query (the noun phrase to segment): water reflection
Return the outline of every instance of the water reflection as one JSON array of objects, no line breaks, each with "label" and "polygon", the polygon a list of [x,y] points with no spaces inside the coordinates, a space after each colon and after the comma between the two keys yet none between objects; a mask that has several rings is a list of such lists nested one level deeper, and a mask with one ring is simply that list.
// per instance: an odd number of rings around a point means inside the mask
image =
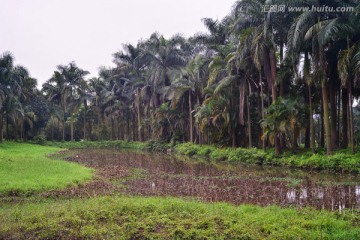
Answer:
[{"label": "water reflection", "polygon": [[[218,164],[195,161],[183,161],[174,157],[163,154],[151,154],[127,151],[109,150],[76,150],[77,157],[71,160],[81,162],[96,168],[114,172],[108,177],[114,180],[120,180],[126,187],[121,190],[127,193],[154,196],[165,195],[189,197],[194,197],[206,201],[224,201],[236,204],[248,203],[260,205],[271,205],[275,204],[283,206],[293,205],[301,207],[306,206],[312,206],[320,209],[323,208],[334,211],[346,209],[360,208],[360,180],[358,176],[317,173],[310,173],[303,171],[280,168],[265,168],[257,166],[245,166],[224,164]],[[135,169],[141,169],[142,171],[130,174],[133,177],[123,178],[118,177],[115,170],[119,167],[125,168],[130,172]]]}]

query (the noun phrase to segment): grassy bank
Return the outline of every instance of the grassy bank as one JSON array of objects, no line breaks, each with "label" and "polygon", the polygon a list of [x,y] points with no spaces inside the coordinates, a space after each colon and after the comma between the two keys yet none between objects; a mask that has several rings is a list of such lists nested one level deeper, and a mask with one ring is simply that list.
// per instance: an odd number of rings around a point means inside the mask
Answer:
[{"label": "grassy bank", "polygon": [[298,210],[294,209],[284,209],[274,206],[265,208],[244,205],[237,207],[225,203],[209,204],[202,203],[195,201],[187,201],[175,198],[154,198],[113,196],[79,200],[63,201],[29,204],[12,207],[7,207],[0,209],[0,239],[20,239],[37,238],[56,239],[85,238],[98,239],[102,238],[111,239],[264,239],[360,239],[359,216],[353,213],[348,213],[344,215],[322,211],[316,211],[309,209]]},{"label": "grassy bank", "polygon": [[213,146],[203,145],[202,146],[189,143],[175,145],[175,149],[177,153],[189,156],[205,157],[211,160],[219,161],[239,162],[249,164],[260,164],[278,166],[294,167],[308,169],[327,170],[339,172],[345,172],[360,173],[360,153],[355,154],[351,154],[349,150],[340,150],[333,155],[327,157],[324,151],[319,151],[318,153],[314,154],[309,151],[305,151],[298,153],[287,152],[279,156],[275,156],[273,150],[265,151],[259,149],[231,148],[218,148]]},{"label": "grassy bank", "polygon": [[9,195],[28,194],[37,191],[59,188],[63,188],[70,184],[82,182],[92,177],[92,170],[74,163],[67,162],[62,160],[50,159],[46,155],[57,152],[60,148],[30,144],[9,142],[0,143],[0,195]]}]

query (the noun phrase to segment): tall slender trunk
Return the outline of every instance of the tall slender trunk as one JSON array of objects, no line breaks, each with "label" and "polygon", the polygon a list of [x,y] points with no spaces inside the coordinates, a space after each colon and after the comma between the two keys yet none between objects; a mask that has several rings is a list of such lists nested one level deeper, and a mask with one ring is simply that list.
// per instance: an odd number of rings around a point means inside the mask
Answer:
[{"label": "tall slender trunk", "polygon": [[[310,147],[310,137],[311,139],[310,132],[310,99],[309,101],[310,97],[309,86],[307,83],[307,90],[305,90],[305,106],[306,104],[305,119],[306,123],[304,124],[306,125],[305,132],[305,146],[304,144],[305,149],[309,149]],[[301,145],[301,142],[300,143]]]},{"label": "tall slender trunk", "polygon": [[[257,115],[260,120],[262,119],[262,115],[261,102],[261,92],[259,87],[255,90],[257,90]],[[257,145],[256,143],[257,147],[263,146],[262,145],[262,140],[261,138],[262,134],[262,130],[260,127],[259,131],[260,130],[257,135]]]},{"label": "tall slender trunk", "polygon": [[5,119],[6,117],[6,140],[10,140],[9,129],[9,118],[7,114],[6,115]]},{"label": "tall slender trunk", "polygon": [[341,143],[340,139],[341,133],[341,125],[340,127],[341,119],[341,90],[340,86],[338,86],[337,91],[337,135],[338,139],[337,140],[337,148],[341,148]]},{"label": "tall slender trunk", "polygon": [[189,90],[189,95],[188,99],[189,103],[189,130],[190,138],[190,142],[193,143],[193,125],[192,108],[192,97],[191,90]]},{"label": "tall slender trunk", "polygon": [[[272,98],[273,102],[275,102],[277,98],[277,94],[276,77],[276,60],[275,51],[274,49],[270,49],[269,57],[270,61],[270,65],[272,84],[271,88],[272,92]],[[282,151],[280,139],[280,135],[278,134],[276,134],[275,139],[275,153],[276,155],[280,155]]]},{"label": "tall slender trunk", "polygon": [[331,144],[332,149],[336,149],[338,146],[338,140],[337,121],[337,117],[336,98],[336,88],[334,85],[334,83],[330,83],[332,84],[329,84],[330,94],[329,93],[330,99],[330,108],[331,124],[330,122],[331,130]]},{"label": "tall slender trunk", "polygon": [[141,121],[142,123],[141,117],[141,113],[140,104],[141,106],[140,99],[140,92],[139,89],[136,97],[136,104],[137,116],[138,132],[138,137],[139,141],[143,141],[142,136],[142,130]]},{"label": "tall slender trunk", "polygon": [[[128,116],[126,119],[127,134],[127,139],[125,139],[129,141],[130,139],[130,120]],[[131,114],[130,115],[131,117]]]},{"label": "tall slender trunk", "polygon": [[84,110],[83,119],[84,117],[83,126],[83,139],[86,140],[86,117],[87,107],[87,103],[85,99],[84,102]]},{"label": "tall slender trunk", "polygon": [[348,147],[349,143],[348,132],[348,108],[348,92],[347,88],[342,88],[342,127],[342,147],[344,148]]},{"label": "tall slender trunk", "polygon": [[329,118],[328,99],[328,93],[327,88],[326,79],[323,79],[322,82],[322,96],[323,100],[324,116],[325,135],[327,152],[327,155],[331,155],[332,153],[331,135],[331,131]]},{"label": "tall slender trunk", "polygon": [[[280,59],[280,69],[282,69],[283,65],[283,60],[284,52],[283,43],[280,43],[280,55],[279,53]],[[281,79],[280,84],[280,96],[283,97],[284,95],[284,81],[285,80]]]},{"label": "tall slender trunk", "polygon": [[[248,131],[248,143],[249,143],[248,147],[251,148],[252,148],[252,136],[251,131],[252,133],[251,122],[250,105],[249,96],[246,97],[247,103],[247,109]],[[250,86],[249,87],[250,89]]]},{"label": "tall slender trunk", "polygon": [[350,146],[353,154],[354,152],[355,154],[355,148],[354,133],[353,116],[353,106],[352,108],[353,103],[352,86],[352,81],[348,81],[348,98],[349,104],[348,102],[349,112],[349,130],[350,142]]},{"label": "tall slender trunk", "polygon": [[3,115],[1,112],[0,117],[0,142],[3,142]]},{"label": "tall slender trunk", "polygon": [[70,123],[71,137],[71,141],[74,141],[74,110],[72,106],[71,108],[70,119]]},{"label": "tall slender trunk", "polygon": [[23,141],[24,141],[24,134],[23,133],[24,129],[23,125],[24,127],[23,119],[20,125],[20,140]]},{"label": "tall slender trunk", "polygon": [[312,153],[315,153],[315,138],[314,127],[313,116],[312,99],[311,85],[308,85],[309,101],[309,114],[310,132],[310,147],[312,151]]},{"label": "tall slender trunk", "polygon": [[325,133],[324,126],[324,109],[323,98],[321,98],[321,110],[319,122],[319,138],[320,146],[318,147],[323,148],[325,147],[325,138],[324,131]]},{"label": "tall slender trunk", "polygon": [[133,141],[136,141],[136,131],[137,133],[136,128],[136,121],[135,117],[136,118],[134,113],[131,114],[132,118],[132,135]]},{"label": "tall slender trunk", "polygon": [[121,116],[119,113],[117,120],[118,127],[117,140],[123,140],[123,133],[121,123]]},{"label": "tall slender trunk", "polygon": [[[263,120],[265,117],[264,101],[264,97],[263,86],[262,82],[261,69],[260,70],[260,84],[261,100],[261,116]],[[263,138],[262,143],[262,149],[265,150],[265,138]],[[262,137],[264,134],[264,129],[262,129]]]},{"label": "tall slender trunk", "polygon": [[54,141],[54,127],[52,124],[51,129],[51,141]]},{"label": "tall slender trunk", "polygon": [[65,111],[67,110],[63,109],[62,118],[62,141],[65,141],[65,123],[66,125],[65,118]]},{"label": "tall slender trunk", "polygon": [[111,100],[110,103],[110,123],[111,127],[110,125],[111,129],[110,134],[111,134],[110,139],[113,140],[114,140],[114,124],[113,109],[112,104],[113,104]]},{"label": "tall slender trunk", "polygon": [[271,80],[272,78],[272,98],[273,102],[275,102],[277,98],[277,94],[276,77],[276,58],[274,49],[271,49],[270,52],[269,56],[270,60]]}]

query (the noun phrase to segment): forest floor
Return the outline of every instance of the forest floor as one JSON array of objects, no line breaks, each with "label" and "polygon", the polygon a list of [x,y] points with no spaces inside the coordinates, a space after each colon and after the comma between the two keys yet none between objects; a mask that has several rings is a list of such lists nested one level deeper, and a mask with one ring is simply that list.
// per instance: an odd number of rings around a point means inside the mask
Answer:
[{"label": "forest floor", "polygon": [[236,206],[228,203],[207,203],[192,199],[185,199],[163,196],[156,197],[134,196],[117,191],[123,186],[112,183],[113,176],[126,179],[139,177],[142,173],[131,171],[127,168],[89,165],[84,166],[77,163],[78,154],[56,153],[61,149],[53,147],[15,143],[1,143],[0,148],[0,239],[101,239],[266,239],[360,239],[360,213],[355,210],[332,212],[310,208],[302,208],[271,206],[264,207],[249,205]]}]

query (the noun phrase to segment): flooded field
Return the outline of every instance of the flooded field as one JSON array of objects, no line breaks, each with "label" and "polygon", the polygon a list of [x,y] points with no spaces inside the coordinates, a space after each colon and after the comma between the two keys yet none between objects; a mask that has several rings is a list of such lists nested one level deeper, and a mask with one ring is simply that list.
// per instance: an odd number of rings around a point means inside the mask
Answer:
[{"label": "flooded field", "polygon": [[95,184],[101,192],[106,188],[112,192],[117,191],[129,194],[151,196],[168,196],[189,197],[211,202],[220,201],[238,204],[246,203],[264,206],[273,205],[287,206],[291,205],[299,207],[310,206],[320,209],[324,208],[333,211],[340,211],[344,209],[360,209],[360,176],[340,174],[330,174],[287,169],[256,166],[246,166],[223,163],[211,163],[204,161],[186,159],[163,154],[117,150],[83,149],[85,150],[72,150],[66,153],[72,155],[66,159],[78,162],[97,169],[98,174],[102,180]]}]

